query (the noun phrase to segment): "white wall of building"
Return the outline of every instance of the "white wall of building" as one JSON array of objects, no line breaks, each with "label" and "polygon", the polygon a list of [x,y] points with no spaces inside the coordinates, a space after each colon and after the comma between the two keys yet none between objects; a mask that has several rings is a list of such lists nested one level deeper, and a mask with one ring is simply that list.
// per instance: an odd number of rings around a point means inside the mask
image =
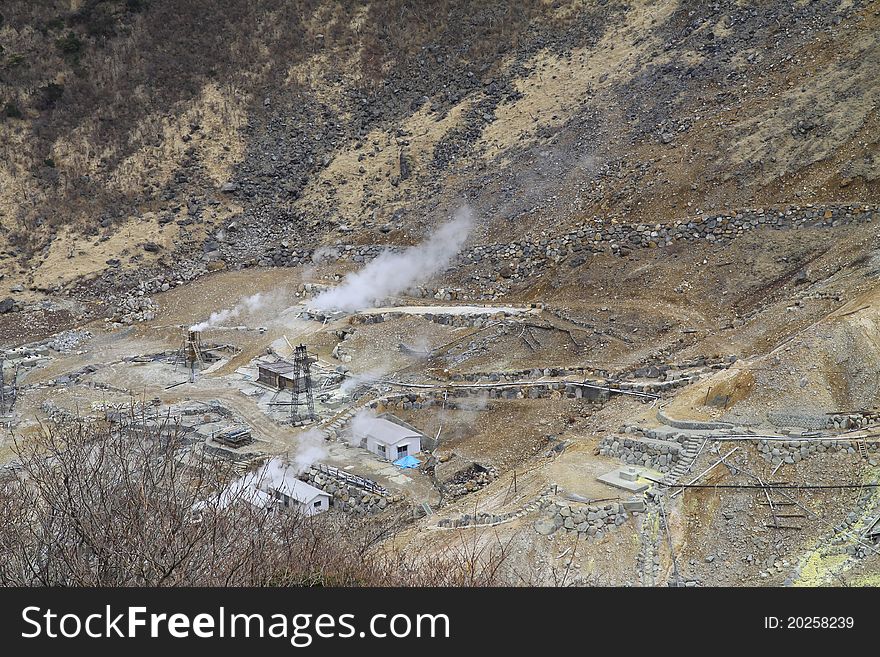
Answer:
[{"label": "white wall of building", "polygon": [[330,500],[330,495],[323,495],[318,497],[308,504],[303,504],[302,508],[304,515],[311,516],[329,510]]},{"label": "white wall of building", "polygon": [[330,494],[323,493],[306,502],[302,502],[283,492],[270,488],[270,494],[284,508],[299,508],[303,515],[310,516],[329,510],[330,506]]},{"label": "white wall of building", "polygon": [[[366,448],[375,454],[390,461],[394,461],[405,455],[398,452],[398,448],[405,447],[407,455],[414,455],[421,451],[420,437],[416,435],[404,438],[391,446],[373,436],[368,434],[366,437]],[[386,448],[383,454],[382,447]]]}]

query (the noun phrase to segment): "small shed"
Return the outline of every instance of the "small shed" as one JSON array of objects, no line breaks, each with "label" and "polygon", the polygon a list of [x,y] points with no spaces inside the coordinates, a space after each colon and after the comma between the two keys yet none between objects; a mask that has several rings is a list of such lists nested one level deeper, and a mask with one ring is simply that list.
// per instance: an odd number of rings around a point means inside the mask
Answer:
[{"label": "small shed", "polygon": [[223,429],[214,435],[214,439],[223,444],[233,447],[240,447],[252,443],[253,440],[250,429],[246,427],[237,426],[235,427],[228,427]]},{"label": "small shed", "polygon": [[419,453],[422,448],[422,441],[423,435],[416,430],[382,417],[374,417],[355,423],[352,428],[356,437],[369,451],[386,460],[395,461],[401,458]]},{"label": "small shed", "polygon": [[311,516],[329,510],[331,496],[326,492],[298,479],[286,479],[281,482],[269,482],[265,485],[266,493],[280,505],[286,508],[298,508],[304,515]]},{"label": "small shed", "polygon": [[262,363],[258,364],[258,374],[257,381],[277,389],[291,389],[295,387],[295,364],[282,360],[272,363]]},{"label": "small shed", "polygon": [[198,502],[191,507],[194,514],[199,515],[204,509],[214,505],[222,510],[239,500],[261,509],[296,509],[308,517],[329,510],[331,501],[330,494],[298,479],[295,470],[288,464],[275,457],[257,470],[249,473],[234,481],[221,492],[215,495],[208,501]]}]

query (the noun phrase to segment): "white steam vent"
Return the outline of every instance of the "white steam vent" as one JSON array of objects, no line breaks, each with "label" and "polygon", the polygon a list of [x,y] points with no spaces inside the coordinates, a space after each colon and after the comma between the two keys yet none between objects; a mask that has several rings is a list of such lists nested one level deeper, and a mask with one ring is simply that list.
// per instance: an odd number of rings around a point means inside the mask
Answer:
[{"label": "white steam vent", "polygon": [[351,312],[374,306],[381,300],[401,292],[445,269],[461,249],[473,226],[473,216],[469,207],[463,207],[456,211],[454,218],[441,226],[422,243],[398,253],[384,252],[358,271],[348,274],[340,285],[320,294],[311,301],[310,307],[316,310],[329,311],[335,310]]}]

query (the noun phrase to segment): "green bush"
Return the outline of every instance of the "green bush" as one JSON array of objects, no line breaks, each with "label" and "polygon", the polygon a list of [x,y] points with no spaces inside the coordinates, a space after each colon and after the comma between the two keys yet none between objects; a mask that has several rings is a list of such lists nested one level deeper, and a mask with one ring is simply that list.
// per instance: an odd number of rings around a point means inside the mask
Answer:
[{"label": "green bush", "polygon": [[67,35],[56,40],[56,45],[63,54],[74,57],[78,56],[83,51],[83,42],[71,30]]},{"label": "green bush", "polygon": [[12,53],[8,58],[6,64],[6,68],[10,69],[25,64],[25,58],[23,54],[17,53]]},{"label": "green bush", "polygon": [[45,27],[47,31],[61,30],[64,26],[64,19],[61,17],[56,17],[46,22]]},{"label": "green bush", "polygon": [[63,86],[54,83],[50,83],[38,89],[35,105],[37,109],[43,111],[53,108],[61,98],[64,90]]},{"label": "green bush", "polygon": [[7,102],[3,109],[3,115],[8,118],[14,118],[19,119],[23,117],[23,115],[19,107],[15,103],[11,102]]}]

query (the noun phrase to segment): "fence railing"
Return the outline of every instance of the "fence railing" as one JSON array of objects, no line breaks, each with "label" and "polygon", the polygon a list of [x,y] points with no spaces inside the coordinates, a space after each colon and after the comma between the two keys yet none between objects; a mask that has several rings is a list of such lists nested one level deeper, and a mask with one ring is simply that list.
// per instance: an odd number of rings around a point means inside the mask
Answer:
[{"label": "fence railing", "polygon": [[336,467],[318,463],[312,466],[315,470],[332,477],[343,481],[348,484],[352,485],[372,493],[384,495],[388,494],[388,490],[371,480],[349,473]]}]

